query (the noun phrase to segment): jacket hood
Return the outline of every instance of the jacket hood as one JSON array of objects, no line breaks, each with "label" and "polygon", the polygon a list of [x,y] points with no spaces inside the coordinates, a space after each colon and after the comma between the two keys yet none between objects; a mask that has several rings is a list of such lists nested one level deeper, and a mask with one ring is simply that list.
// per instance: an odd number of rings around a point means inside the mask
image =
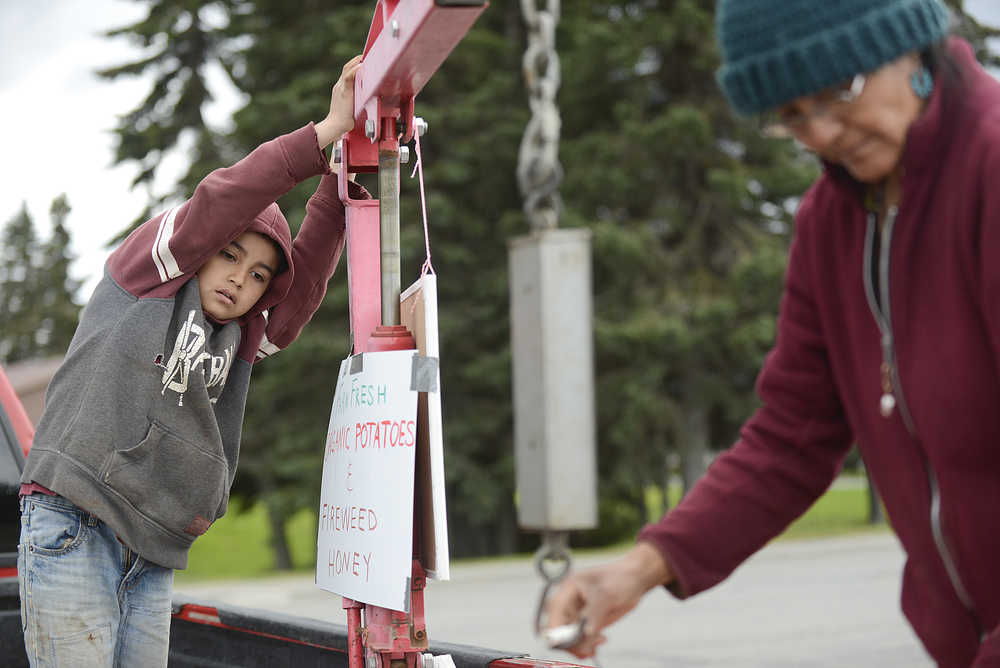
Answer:
[{"label": "jacket hood", "polygon": [[257,215],[249,226],[248,230],[262,234],[274,241],[281,249],[284,255],[285,269],[273,278],[266,291],[257,302],[246,314],[239,318],[240,322],[245,322],[260,313],[281,302],[289,292],[294,278],[294,268],[291,251],[292,244],[289,224],[276,203],[272,203]]},{"label": "jacket hood", "polygon": [[[970,84],[969,78],[975,75],[979,68],[971,45],[961,38],[951,37],[946,40],[947,52],[958,69],[954,72],[937,73],[934,88],[922,113],[908,129],[904,148],[900,158],[905,179],[937,164],[939,156],[944,153],[955,131],[953,105],[965,103],[963,88]],[[822,160],[825,171],[837,186],[855,191],[860,197],[864,197],[868,186],[858,181],[841,165]]]}]

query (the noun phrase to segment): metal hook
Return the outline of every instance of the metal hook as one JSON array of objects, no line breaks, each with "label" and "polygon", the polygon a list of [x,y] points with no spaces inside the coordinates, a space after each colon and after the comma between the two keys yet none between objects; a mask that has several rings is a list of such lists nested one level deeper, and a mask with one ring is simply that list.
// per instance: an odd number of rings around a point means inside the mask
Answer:
[{"label": "metal hook", "polygon": [[543,635],[542,620],[545,605],[551,589],[567,575],[571,566],[571,559],[568,547],[568,532],[544,532],[541,545],[534,555],[535,566],[545,583],[539,599],[535,617],[535,631],[537,635]]}]

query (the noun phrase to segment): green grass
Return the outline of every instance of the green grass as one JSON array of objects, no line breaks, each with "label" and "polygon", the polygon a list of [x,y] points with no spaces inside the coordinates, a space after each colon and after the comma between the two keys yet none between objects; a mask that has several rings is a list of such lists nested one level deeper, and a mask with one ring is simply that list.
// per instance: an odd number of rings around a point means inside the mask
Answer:
[{"label": "green grass", "polygon": [[809,538],[834,535],[860,531],[885,530],[886,524],[872,525],[868,523],[868,492],[866,488],[857,489],[851,488],[835,488],[828,491],[801,517],[790,525],[779,538]]},{"label": "green grass", "polygon": [[[885,525],[870,525],[867,520],[868,516],[868,493],[864,477],[846,473],[841,479],[850,484],[834,487],[829,490],[801,517],[790,525],[778,538],[808,538],[835,535],[852,532],[885,529]],[[659,489],[650,489],[647,498],[648,506],[654,510],[648,521],[656,521],[663,513],[662,495]],[[681,496],[681,485],[671,485],[669,491],[670,507],[676,506]]]},{"label": "green grass", "polygon": [[[270,546],[270,530],[265,509],[258,505],[244,512],[235,506],[204,535],[196,541],[192,550],[188,569],[177,573],[178,582],[225,578],[243,578],[264,577],[275,574]],[[868,491],[863,485],[833,488],[820,498],[809,511],[790,526],[778,539],[811,538],[863,531],[885,530],[885,525],[872,526],[867,523]],[[294,516],[286,529],[294,567],[298,571],[309,571],[313,569],[317,523],[315,510],[304,510]],[[650,499],[652,508],[662,507],[659,493],[652,490]],[[675,505],[679,499],[681,489],[673,487],[670,491],[670,505]]]},{"label": "green grass", "polygon": [[[273,555],[269,544],[271,533],[266,510],[261,504],[242,512],[238,506],[231,505],[227,515],[213,524],[209,531],[195,542],[190,553],[188,570],[177,572],[176,578],[179,582],[205,579],[228,578],[249,578],[275,574]],[[293,516],[286,529],[294,570],[311,570],[315,561],[317,520],[315,510],[303,510]]]}]

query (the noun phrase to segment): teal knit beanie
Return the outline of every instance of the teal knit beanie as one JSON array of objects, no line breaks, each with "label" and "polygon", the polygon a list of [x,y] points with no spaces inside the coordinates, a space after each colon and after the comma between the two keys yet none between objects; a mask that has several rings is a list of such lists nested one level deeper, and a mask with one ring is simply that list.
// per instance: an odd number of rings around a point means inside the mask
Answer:
[{"label": "teal knit beanie", "polygon": [[717,80],[735,110],[742,115],[753,115],[850,79],[857,73],[869,73],[911,51],[920,51],[946,36],[949,22],[948,11],[939,0],[718,0],[716,14],[716,30],[722,58]]}]

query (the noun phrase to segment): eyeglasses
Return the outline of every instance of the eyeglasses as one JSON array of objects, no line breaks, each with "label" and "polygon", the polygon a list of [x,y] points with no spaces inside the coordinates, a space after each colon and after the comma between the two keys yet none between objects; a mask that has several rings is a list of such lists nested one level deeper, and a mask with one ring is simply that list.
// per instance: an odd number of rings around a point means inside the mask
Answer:
[{"label": "eyeglasses", "polygon": [[796,110],[779,110],[770,113],[761,118],[761,129],[767,136],[786,137],[801,133],[813,120],[837,113],[841,113],[862,94],[868,79],[867,74],[857,74],[850,80],[839,85],[830,87],[808,97],[812,107],[807,113]]}]

